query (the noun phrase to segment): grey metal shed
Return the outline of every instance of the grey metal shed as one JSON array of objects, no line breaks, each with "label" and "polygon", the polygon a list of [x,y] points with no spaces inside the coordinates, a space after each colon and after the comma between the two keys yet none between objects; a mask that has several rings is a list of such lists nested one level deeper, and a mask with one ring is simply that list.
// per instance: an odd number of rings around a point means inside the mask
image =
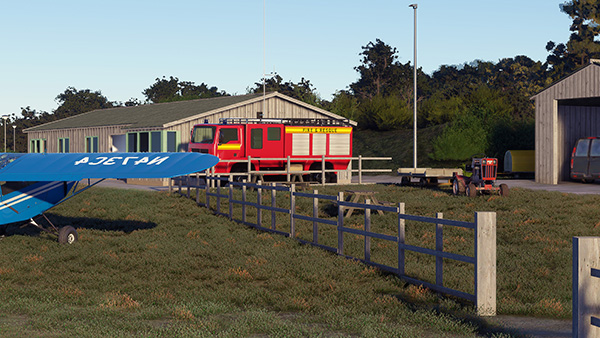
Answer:
[{"label": "grey metal shed", "polygon": [[590,64],[553,84],[531,98],[535,100],[535,181],[544,184],[557,184],[561,181],[569,180],[570,158],[572,150],[578,138],[593,136],[600,136],[600,60],[591,60]]}]

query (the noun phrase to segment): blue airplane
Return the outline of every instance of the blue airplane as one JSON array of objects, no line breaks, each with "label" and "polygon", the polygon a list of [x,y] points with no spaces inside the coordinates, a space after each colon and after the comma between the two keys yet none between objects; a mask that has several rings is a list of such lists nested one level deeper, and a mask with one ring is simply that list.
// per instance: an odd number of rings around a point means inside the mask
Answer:
[{"label": "blue airplane", "polygon": [[[27,222],[47,232],[57,234],[60,243],[72,244],[79,238],[76,229],[71,226],[56,228],[43,213],[53,207],[79,194],[106,179],[143,178],[168,178],[202,171],[216,165],[220,160],[211,154],[191,153],[70,153],[66,154],[32,153],[28,154],[12,153],[0,153],[0,235],[9,224]],[[40,225],[34,219],[41,216],[51,225],[50,229]],[[78,189],[79,181],[88,179],[88,184]],[[99,179],[92,184],[90,179]]]}]

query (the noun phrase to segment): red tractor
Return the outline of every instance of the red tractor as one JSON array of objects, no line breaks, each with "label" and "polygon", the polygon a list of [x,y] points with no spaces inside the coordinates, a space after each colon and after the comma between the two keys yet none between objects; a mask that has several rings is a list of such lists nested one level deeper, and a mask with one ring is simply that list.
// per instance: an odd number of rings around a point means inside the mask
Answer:
[{"label": "red tractor", "polygon": [[452,181],[453,194],[456,195],[463,193],[470,197],[476,197],[478,192],[497,192],[502,196],[507,196],[509,192],[509,187],[505,184],[495,185],[497,174],[498,160],[495,158],[484,157],[473,157],[471,164],[466,166],[466,171],[473,173],[470,177],[465,176],[454,173]]}]

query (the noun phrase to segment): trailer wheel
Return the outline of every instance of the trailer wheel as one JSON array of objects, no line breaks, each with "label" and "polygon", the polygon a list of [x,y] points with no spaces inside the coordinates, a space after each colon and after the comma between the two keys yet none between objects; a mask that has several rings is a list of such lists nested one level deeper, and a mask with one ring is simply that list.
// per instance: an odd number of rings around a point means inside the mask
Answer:
[{"label": "trailer wheel", "polygon": [[500,195],[504,197],[505,197],[509,195],[509,187],[505,184],[500,184],[499,189],[500,187]]},{"label": "trailer wheel", "polygon": [[427,187],[429,183],[427,178],[420,178],[419,183],[421,188],[425,188]]},{"label": "trailer wheel", "polygon": [[477,190],[475,184],[471,183],[469,183],[466,188],[466,195],[469,197],[476,197],[477,195]]},{"label": "trailer wheel", "polygon": [[75,228],[71,226],[64,226],[59,229],[58,236],[58,242],[61,244],[72,244],[78,241],[78,234]]}]

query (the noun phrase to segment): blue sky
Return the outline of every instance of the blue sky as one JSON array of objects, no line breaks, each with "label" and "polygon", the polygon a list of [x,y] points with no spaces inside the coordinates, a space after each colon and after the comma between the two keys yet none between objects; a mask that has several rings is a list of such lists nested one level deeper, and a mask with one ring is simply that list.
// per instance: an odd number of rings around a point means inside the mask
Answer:
[{"label": "blue sky", "polygon": [[[75,1],[22,0],[4,3],[0,12],[0,115],[20,112],[20,107],[30,106],[34,109],[50,112],[58,107],[55,97],[70,86],[80,89],[100,90],[110,101],[125,101],[132,97],[144,100],[142,91],[153,83],[157,77],[172,76],[199,84],[203,82],[232,94],[244,94],[247,88],[260,80],[263,72],[263,0],[206,1],[202,0],[138,1],[133,0]],[[329,99],[335,91],[344,89],[358,78],[354,68],[360,64],[361,47],[378,38],[397,49],[400,62],[413,60],[413,9],[407,5],[417,2],[418,66],[430,74],[444,64],[460,64],[478,59],[496,62],[501,58],[522,55],[544,61],[547,55],[545,46],[548,41],[567,42],[571,19],[558,9],[563,0],[506,0],[502,1],[476,0],[451,1],[445,0],[372,0],[366,1],[344,0],[266,0],[266,72],[275,71],[287,81],[299,82],[302,77],[309,79],[323,99]]]}]

